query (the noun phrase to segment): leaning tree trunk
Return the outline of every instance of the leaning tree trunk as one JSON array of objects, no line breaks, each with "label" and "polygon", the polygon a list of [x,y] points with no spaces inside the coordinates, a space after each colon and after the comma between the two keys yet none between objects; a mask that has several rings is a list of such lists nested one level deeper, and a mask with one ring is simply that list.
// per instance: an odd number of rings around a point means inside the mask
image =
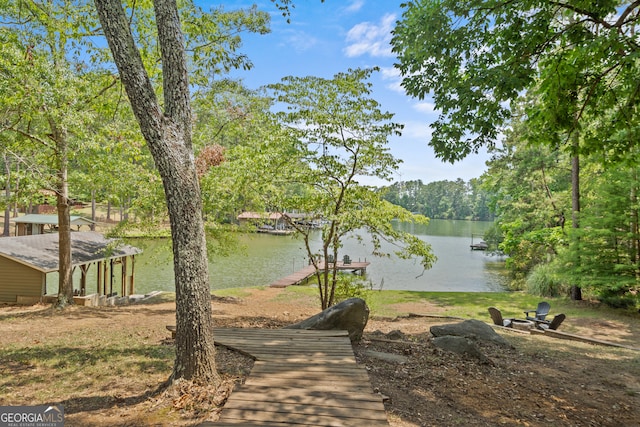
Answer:
[{"label": "leaning tree trunk", "polygon": [[208,273],[208,265],[200,191],[191,142],[191,109],[184,44],[175,0],[154,0],[162,62],[165,112],[162,111],[137,49],[120,0],[95,0],[100,20],[133,110],[163,181],[170,219],[173,244],[174,266],[176,293],[176,358],[171,380],[185,379],[200,383],[219,384],[219,378],[215,366],[215,353]]}]

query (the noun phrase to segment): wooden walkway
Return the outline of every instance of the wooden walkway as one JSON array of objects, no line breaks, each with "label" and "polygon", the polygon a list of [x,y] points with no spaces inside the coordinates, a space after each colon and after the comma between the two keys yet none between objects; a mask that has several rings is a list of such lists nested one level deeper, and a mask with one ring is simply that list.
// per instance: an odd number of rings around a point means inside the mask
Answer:
[{"label": "wooden walkway", "polygon": [[[302,283],[315,273],[315,269],[313,265],[309,265],[299,270],[273,282],[268,286],[276,288],[282,288]],[[348,264],[344,264],[341,260],[336,265],[337,269],[341,271],[351,271],[363,273],[371,262],[352,262]],[[319,269],[324,269],[324,263],[319,263]]]},{"label": "wooden walkway", "polygon": [[254,356],[256,360],[253,368],[245,383],[235,388],[225,405],[218,422],[208,422],[200,425],[213,427],[236,426],[285,426],[289,425],[306,426],[364,427],[389,426],[380,395],[373,394],[366,370],[357,366],[347,331],[315,331],[288,329],[216,329],[215,336],[218,345],[224,345]]}]

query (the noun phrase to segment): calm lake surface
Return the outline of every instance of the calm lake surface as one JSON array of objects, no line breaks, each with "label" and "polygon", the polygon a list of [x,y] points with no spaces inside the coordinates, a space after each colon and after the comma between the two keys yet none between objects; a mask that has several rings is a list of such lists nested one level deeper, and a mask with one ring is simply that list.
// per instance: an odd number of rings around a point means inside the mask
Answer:
[{"label": "calm lake surface", "polygon": [[[472,234],[476,243],[492,223],[486,222],[444,220],[432,220],[428,227],[409,224],[396,225],[430,243],[438,259],[433,268],[424,272],[418,262],[398,259],[394,256],[387,258],[372,257],[372,245],[363,245],[352,239],[346,241],[340,253],[340,258],[347,253],[353,261],[359,260],[372,262],[367,269],[366,278],[375,289],[425,291],[503,292],[506,281],[504,274],[504,260],[481,251],[470,251]],[[245,249],[228,257],[215,257],[210,263],[211,290],[227,288],[265,286],[278,279],[300,269],[308,264],[302,241],[288,236],[278,236],[254,233],[240,236]],[[135,239],[127,242],[144,250],[143,254],[137,256],[135,265],[136,283],[136,293],[146,293],[156,290],[175,291],[170,245],[168,240]],[[393,251],[389,245],[385,250]],[[320,247],[318,234],[317,248]]]}]

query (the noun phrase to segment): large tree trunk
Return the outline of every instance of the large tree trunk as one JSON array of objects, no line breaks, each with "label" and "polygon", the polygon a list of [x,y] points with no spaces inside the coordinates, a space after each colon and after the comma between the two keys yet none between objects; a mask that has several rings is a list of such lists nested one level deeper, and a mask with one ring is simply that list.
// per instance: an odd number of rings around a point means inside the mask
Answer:
[{"label": "large tree trunk", "polygon": [[[630,233],[632,237],[631,241],[632,263],[637,266],[639,261],[640,259],[640,248],[639,231],[640,229],[638,207],[638,187],[637,189],[638,181],[637,168],[632,168],[632,175],[630,197]],[[640,279],[640,269],[637,267],[635,272],[636,280]]]},{"label": "large tree trunk", "polygon": [[95,0],[101,23],[134,112],[163,181],[170,219],[173,248],[176,294],[176,359],[171,380],[186,379],[201,383],[219,383],[219,377],[215,368],[215,352],[204,225],[200,192],[191,142],[191,112],[185,53],[176,4],[175,0],[154,0],[162,60],[165,112],[162,112],[134,41],[120,0]]},{"label": "large tree trunk", "polygon": [[58,233],[59,235],[59,283],[58,290],[57,307],[62,308],[73,303],[73,282],[72,275],[71,242],[70,211],[70,206],[68,196],[68,188],[66,178],[66,169],[63,171],[59,171],[59,180],[57,192]]},{"label": "large tree trunk", "polygon": [[56,143],[58,165],[57,166],[57,181],[56,186],[59,242],[59,273],[58,294],[56,306],[62,308],[73,303],[73,287],[71,247],[70,205],[68,191],[68,176],[67,135],[51,122],[52,135]]},{"label": "large tree trunk", "polygon": [[[580,203],[580,162],[579,155],[577,152],[578,139],[576,134],[574,144],[575,152],[572,158],[572,170],[571,174],[572,186],[572,227],[575,231],[579,228]],[[582,295],[581,288],[577,285],[571,285],[570,294],[570,298],[573,300],[582,300]],[[580,263],[580,245],[576,243],[576,252],[575,256],[578,263]],[[580,239],[579,233],[574,233],[574,239]]]}]

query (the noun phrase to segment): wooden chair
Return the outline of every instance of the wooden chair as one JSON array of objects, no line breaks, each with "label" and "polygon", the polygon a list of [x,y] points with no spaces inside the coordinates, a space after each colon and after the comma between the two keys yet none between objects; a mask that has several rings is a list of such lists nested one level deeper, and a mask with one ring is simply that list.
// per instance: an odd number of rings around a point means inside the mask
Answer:
[{"label": "wooden chair", "polygon": [[345,265],[349,265],[351,264],[351,260],[349,256],[348,255],[344,255],[343,260],[343,264]]},{"label": "wooden chair", "polygon": [[[524,312],[527,320],[538,321],[544,321],[550,310],[550,304],[544,301],[539,303],[536,309],[527,311]],[[536,313],[532,316],[528,313]]]},{"label": "wooden chair", "polygon": [[560,325],[566,318],[565,314],[560,314],[556,315],[551,321],[541,320],[543,321],[536,321],[536,327],[539,329],[545,330],[547,329],[552,330],[556,330]]},{"label": "wooden chair", "polygon": [[507,327],[512,327],[512,319],[503,319],[500,310],[494,307],[489,307],[488,310],[494,324],[497,325]]}]

